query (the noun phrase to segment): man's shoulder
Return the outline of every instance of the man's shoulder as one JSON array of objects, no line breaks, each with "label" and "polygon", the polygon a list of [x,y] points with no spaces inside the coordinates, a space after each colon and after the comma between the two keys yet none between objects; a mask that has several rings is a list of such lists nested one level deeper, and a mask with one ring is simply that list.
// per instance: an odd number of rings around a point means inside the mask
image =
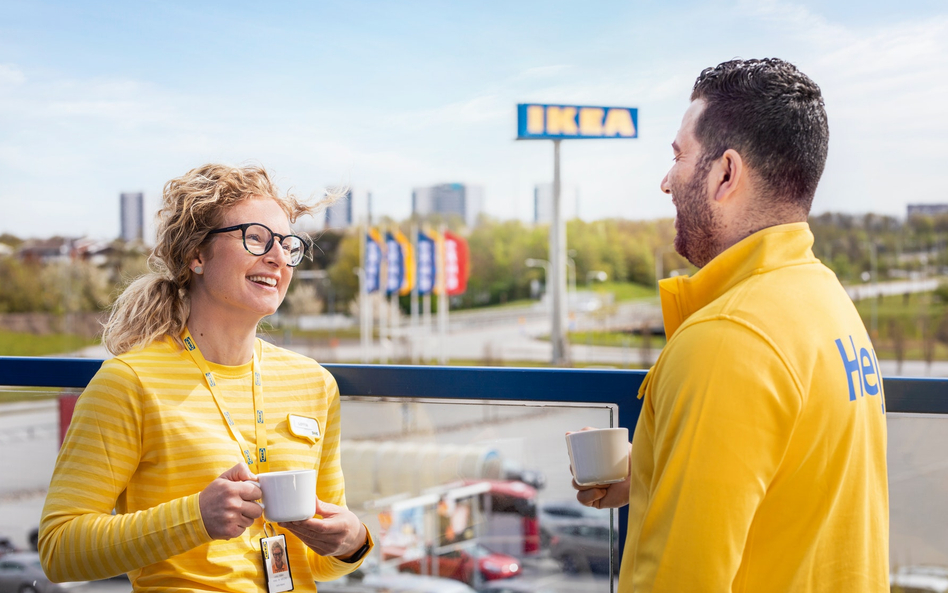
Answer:
[{"label": "man's shoulder", "polygon": [[762,329],[767,328],[776,333],[784,333],[798,327],[824,323],[827,317],[849,317],[855,312],[851,300],[833,272],[817,261],[783,267],[752,275],[711,302],[694,316],[696,320],[703,318],[719,318],[745,322]]}]

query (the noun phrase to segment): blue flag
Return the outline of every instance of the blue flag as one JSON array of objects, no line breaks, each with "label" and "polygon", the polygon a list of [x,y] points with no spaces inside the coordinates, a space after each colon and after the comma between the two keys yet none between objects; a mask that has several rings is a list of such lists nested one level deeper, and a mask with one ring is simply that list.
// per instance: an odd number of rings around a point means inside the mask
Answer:
[{"label": "blue flag", "polygon": [[435,242],[434,238],[419,230],[417,240],[417,252],[416,256],[417,272],[417,287],[419,295],[425,295],[429,294],[433,291],[436,279],[436,271]]},{"label": "blue flag", "polygon": [[363,265],[365,276],[366,292],[370,294],[379,290],[382,255],[381,238],[375,229],[370,229],[366,235],[365,252],[364,256],[365,260]]},{"label": "blue flag", "polygon": [[386,232],[386,258],[387,264],[386,287],[386,296],[398,293],[402,285],[404,273],[403,266],[404,259],[402,253],[401,246],[395,237],[392,232]]}]

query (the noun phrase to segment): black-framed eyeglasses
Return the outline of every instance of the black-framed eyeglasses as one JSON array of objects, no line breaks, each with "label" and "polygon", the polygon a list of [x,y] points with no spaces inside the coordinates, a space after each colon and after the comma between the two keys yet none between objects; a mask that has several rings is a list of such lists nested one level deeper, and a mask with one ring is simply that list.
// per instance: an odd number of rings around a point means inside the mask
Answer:
[{"label": "black-framed eyeglasses", "polygon": [[296,235],[283,235],[275,233],[265,225],[258,223],[245,223],[237,225],[211,230],[207,234],[225,233],[240,230],[242,234],[243,244],[248,253],[257,256],[262,256],[269,252],[273,246],[275,237],[277,238],[288,260],[288,266],[293,267],[299,265],[306,254],[308,244],[304,239]]}]

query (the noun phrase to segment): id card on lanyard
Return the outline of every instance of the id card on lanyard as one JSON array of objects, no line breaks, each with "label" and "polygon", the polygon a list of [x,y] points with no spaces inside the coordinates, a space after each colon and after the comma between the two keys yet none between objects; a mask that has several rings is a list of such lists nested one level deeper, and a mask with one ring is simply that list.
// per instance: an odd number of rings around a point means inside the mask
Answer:
[{"label": "id card on lanyard", "polygon": [[198,348],[188,329],[186,327],[182,336],[187,351],[203,375],[206,383],[232,437],[240,447],[245,461],[252,472],[256,474],[268,472],[269,464],[267,456],[267,431],[265,422],[262,384],[260,366],[255,347],[253,351],[252,366],[252,382],[256,446],[253,448],[247,443],[229,412],[220,390],[209,367],[207,362]]}]

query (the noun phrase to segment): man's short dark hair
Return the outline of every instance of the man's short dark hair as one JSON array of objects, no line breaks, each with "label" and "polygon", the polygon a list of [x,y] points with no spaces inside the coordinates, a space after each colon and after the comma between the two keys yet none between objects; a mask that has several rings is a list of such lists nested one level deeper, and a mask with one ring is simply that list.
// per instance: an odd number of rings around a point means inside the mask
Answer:
[{"label": "man's short dark hair", "polygon": [[805,208],[808,212],[826,161],[829,132],[823,100],[819,86],[790,63],[774,58],[746,60],[735,59],[704,70],[696,80],[690,100],[702,99],[706,105],[695,126],[696,137],[704,149],[702,160],[708,161],[718,158],[728,149],[735,149],[763,181],[762,191],[767,198]]}]

